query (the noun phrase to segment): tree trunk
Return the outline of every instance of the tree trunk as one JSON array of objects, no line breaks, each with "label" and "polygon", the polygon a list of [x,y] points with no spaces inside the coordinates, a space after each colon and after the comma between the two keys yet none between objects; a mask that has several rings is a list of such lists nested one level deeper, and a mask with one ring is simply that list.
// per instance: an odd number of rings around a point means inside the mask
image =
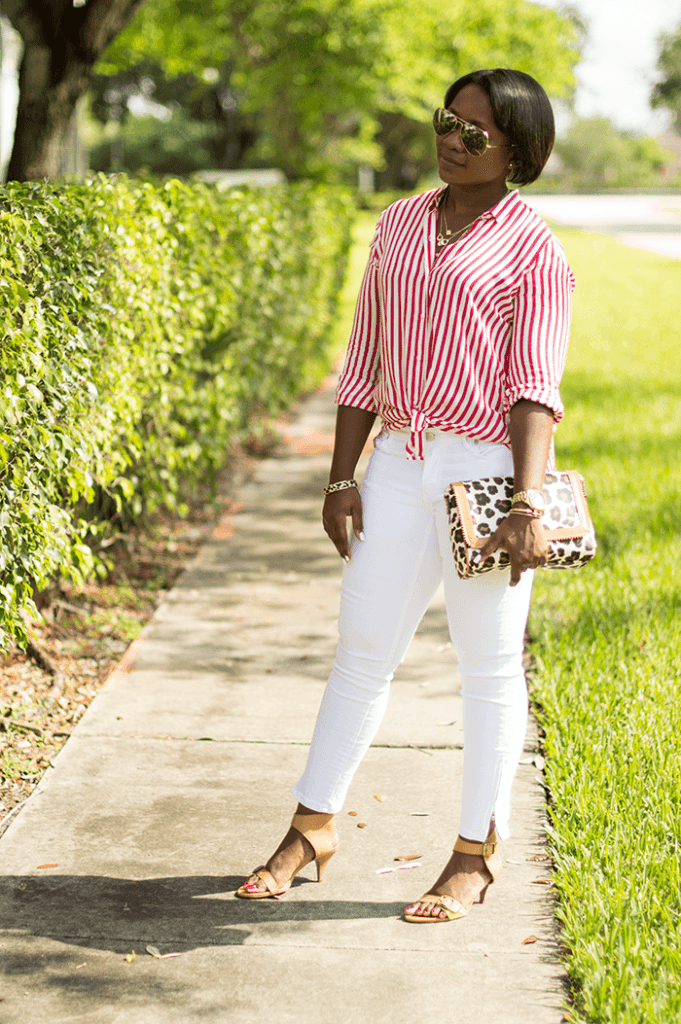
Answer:
[{"label": "tree trunk", "polygon": [[23,38],[24,50],[19,79],[19,100],[13,149],[8,169],[8,179],[22,181],[52,178],[58,174],[69,125],[79,99],[87,90],[93,67],[108,45],[128,22],[143,0],[90,0],[74,8],[73,0],[0,0],[5,14]]},{"label": "tree trunk", "polygon": [[14,143],[7,176],[9,180],[23,181],[48,179],[58,175],[66,136],[78,100],[88,87],[88,68],[84,63],[74,60],[62,66],[60,79],[54,82],[52,72],[52,55],[50,49],[44,46],[27,44],[25,48],[20,70],[19,85],[20,89]]}]

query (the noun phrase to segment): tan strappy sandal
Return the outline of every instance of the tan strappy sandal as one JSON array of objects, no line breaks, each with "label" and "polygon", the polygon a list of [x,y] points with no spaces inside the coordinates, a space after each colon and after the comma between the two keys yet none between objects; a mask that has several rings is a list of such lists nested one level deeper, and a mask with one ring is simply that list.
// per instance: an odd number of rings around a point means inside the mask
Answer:
[{"label": "tan strappy sandal", "polygon": [[[409,906],[405,911],[404,919],[411,923],[444,923],[462,918],[467,914],[470,907],[466,908],[454,897],[443,894],[428,892],[415,903]],[[482,888],[477,902],[484,903],[488,887],[498,878],[502,868],[501,856],[497,848],[499,841],[493,830],[484,843],[470,842],[458,836],[454,846],[454,851],[481,856],[491,876],[491,880]],[[426,903],[445,910],[447,916],[417,915],[408,913],[422,903]]]},{"label": "tan strappy sandal", "polygon": [[[321,882],[328,863],[338,848],[339,844],[334,818],[319,814],[294,814],[291,825],[312,845],[315,855],[314,861],[317,868],[317,881]],[[245,883],[240,886],[235,895],[240,898],[253,899],[267,898],[281,895],[288,891],[294,878],[304,865],[301,865],[283,885],[279,886],[270,871],[264,865],[251,873],[257,877],[265,884],[265,890],[259,888],[257,883]]]}]

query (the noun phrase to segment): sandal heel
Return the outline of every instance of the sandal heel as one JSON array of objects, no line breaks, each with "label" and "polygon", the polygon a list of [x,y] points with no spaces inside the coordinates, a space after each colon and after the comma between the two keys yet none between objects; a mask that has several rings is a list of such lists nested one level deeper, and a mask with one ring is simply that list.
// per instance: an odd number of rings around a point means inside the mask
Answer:
[{"label": "sandal heel", "polygon": [[331,858],[337,850],[335,848],[316,858],[315,861],[317,869],[317,882],[322,882],[326,868]]},{"label": "sandal heel", "polygon": [[307,815],[295,814],[292,821],[293,827],[312,845],[315,855],[315,862],[317,870],[317,881],[321,883],[329,860],[338,849],[339,843],[334,818],[327,815],[313,814]]}]

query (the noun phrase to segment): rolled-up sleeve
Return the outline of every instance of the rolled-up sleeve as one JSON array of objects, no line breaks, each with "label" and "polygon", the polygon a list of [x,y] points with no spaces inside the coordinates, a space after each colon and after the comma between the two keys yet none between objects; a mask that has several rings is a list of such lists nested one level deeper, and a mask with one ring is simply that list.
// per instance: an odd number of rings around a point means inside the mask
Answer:
[{"label": "rolled-up sleeve", "polygon": [[569,335],[572,297],[575,281],[562,249],[554,238],[542,247],[521,283],[515,299],[513,330],[506,365],[506,386],[504,400],[504,412],[507,417],[512,406],[521,399],[543,404],[552,410],[556,424],[562,418],[563,410],[559,387],[565,363]]},{"label": "rolled-up sleeve", "polygon": [[369,258],[358,296],[350,338],[343,370],[340,376],[336,392],[336,403],[375,411],[374,393],[379,377],[380,353],[381,311],[379,275],[379,264],[383,215],[379,220],[371,246]]}]

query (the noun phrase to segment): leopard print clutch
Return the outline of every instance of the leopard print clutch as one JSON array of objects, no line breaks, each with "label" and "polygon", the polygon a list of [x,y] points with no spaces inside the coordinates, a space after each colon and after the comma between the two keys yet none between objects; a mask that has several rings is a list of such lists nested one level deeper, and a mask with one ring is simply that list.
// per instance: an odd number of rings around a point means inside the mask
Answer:
[{"label": "leopard print clutch", "polygon": [[[448,515],[450,536],[457,572],[460,578],[470,578],[510,564],[509,556],[505,551],[497,550],[481,564],[476,552],[510,512],[514,489],[513,477],[495,477],[485,479],[452,483],[444,496]],[[588,510],[583,478],[574,471],[546,473],[543,491],[546,501],[546,506],[541,521],[549,540],[550,554],[546,568],[578,567],[587,563],[596,553],[596,538]]]}]

